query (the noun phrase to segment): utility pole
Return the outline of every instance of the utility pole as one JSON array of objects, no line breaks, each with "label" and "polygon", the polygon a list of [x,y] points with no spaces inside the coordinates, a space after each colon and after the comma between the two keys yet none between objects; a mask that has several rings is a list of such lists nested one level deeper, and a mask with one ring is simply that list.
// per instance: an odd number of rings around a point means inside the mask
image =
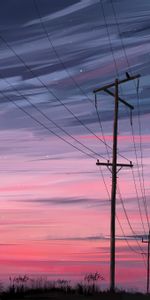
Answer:
[{"label": "utility pole", "polygon": [[[109,160],[107,163],[101,163],[98,158],[96,165],[101,166],[107,166],[107,168],[111,171],[112,175],[111,199],[111,213],[110,234],[111,237],[110,242],[110,290],[115,293],[115,227],[116,205],[116,200],[117,178],[117,173],[124,167],[131,167],[132,169],[133,165],[131,161],[130,164],[117,163],[117,152],[118,122],[118,118],[119,102],[121,102],[132,110],[134,109],[134,107],[119,96],[119,85],[138,78],[140,77],[140,75],[130,76],[127,72],[126,76],[127,75],[125,79],[121,80],[116,79],[115,82],[96,89],[92,92],[95,94],[102,91],[107,93],[115,98],[114,115],[113,136],[113,145],[112,160],[112,164]],[[110,88],[112,88],[115,87],[115,91],[110,90]]]},{"label": "utility pole", "polygon": [[147,295],[149,292],[149,286],[150,272],[150,231],[149,229],[148,240],[146,241],[144,241],[143,237],[142,239],[142,243],[147,243],[148,248],[147,249]]}]

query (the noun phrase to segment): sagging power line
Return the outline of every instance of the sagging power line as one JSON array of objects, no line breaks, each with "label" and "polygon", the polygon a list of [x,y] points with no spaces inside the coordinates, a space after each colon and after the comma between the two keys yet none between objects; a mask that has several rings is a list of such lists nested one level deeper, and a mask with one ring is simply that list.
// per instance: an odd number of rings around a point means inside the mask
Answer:
[{"label": "sagging power line", "polygon": [[[140,77],[140,75],[136,75],[131,77],[130,76],[122,80],[120,80],[116,79],[114,83],[108,84],[102,87],[98,88],[93,91],[94,93],[95,94],[99,92],[103,91],[112,96],[115,97],[114,116],[113,137],[113,145],[112,162],[108,161],[107,163],[101,163],[98,158],[96,165],[101,166],[107,166],[111,172],[112,174],[112,178],[111,199],[111,224],[110,229],[111,233],[110,248],[110,289],[111,291],[115,291],[115,231],[116,209],[116,200],[117,178],[117,174],[121,168],[126,167],[130,167],[132,169],[133,165],[131,161],[130,164],[117,163],[117,144],[118,138],[117,140],[118,134],[118,116],[119,102],[121,102],[132,109],[133,109],[133,106],[124,100],[119,97],[119,88],[118,90],[119,85],[135,79]],[[115,87],[115,92],[111,92],[110,88]]]},{"label": "sagging power line", "polygon": [[[141,160],[140,164],[142,168],[142,175],[140,172],[139,164],[137,155],[136,144],[134,148],[136,156],[137,168],[139,179],[142,197],[141,198],[143,201],[147,224],[150,229],[150,225],[148,217],[148,211],[146,199],[145,186],[144,178],[143,165],[143,152],[142,147],[141,126],[140,107],[139,102],[140,104],[139,89],[139,77],[137,80],[137,85],[136,83],[136,79],[133,80],[136,92],[138,104],[138,116],[139,128],[140,144]],[[117,11],[115,7],[115,3],[111,0],[110,2],[112,6],[112,11],[114,15],[114,19],[116,24],[117,29],[119,38],[123,52],[127,68],[126,74],[129,78],[129,74],[133,75],[132,70],[128,56],[121,29],[120,28],[120,23],[118,19]],[[99,3],[101,7],[101,11],[103,16],[104,23],[106,30],[106,34],[107,36],[110,49],[114,66],[114,69],[117,77],[119,78],[119,70],[116,57],[112,39],[109,29],[110,26],[107,20],[104,7],[104,2],[103,0],[99,0]],[[141,224],[145,233],[146,233],[145,226],[143,219],[140,197],[138,191],[137,184],[134,172],[132,167],[132,173],[135,190],[137,198],[138,207],[141,221]],[[134,133],[133,131],[132,116],[130,112],[130,122],[132,129],[133,141],[134,143]],[[119,195],[121,200],[122,196],[120,191]],[[126,212],[126,216],[127,218],[127,214]],[[143,258],[144,260],[144,255]]]}]

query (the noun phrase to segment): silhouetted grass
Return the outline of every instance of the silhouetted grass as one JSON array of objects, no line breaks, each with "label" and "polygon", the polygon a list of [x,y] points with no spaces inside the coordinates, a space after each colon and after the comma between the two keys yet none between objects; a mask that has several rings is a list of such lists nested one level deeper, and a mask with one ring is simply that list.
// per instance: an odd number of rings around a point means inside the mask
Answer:
[{"label": "silhouetted grass", "polygon": [[50,281],[44,278],[33,279],[28,277],[27,275],[15,277],[13,278],[9,277],[10,283],[7,289],[3,292],[2,285],[0,285],[0,299],[5,300],[10,300],[16,299],[20,300],[25,299],[30,300],[37,299],[42,300],[46,299],[57,300],[102,300],[110,300],[108,299],[115,300],[139,300],[150,299],[150,294],[148,295],[143,294],[134,292],[130,293],[122,290],[118,290],[113,294],[109,291],[101,291],[98,284],[98,280],[105,280],[100,274],[96,272],[97,273],[90,273],[85,276],[83,282],[77,283],[75,287],[71,287],[70,281],[59,279],[56,281]]}]

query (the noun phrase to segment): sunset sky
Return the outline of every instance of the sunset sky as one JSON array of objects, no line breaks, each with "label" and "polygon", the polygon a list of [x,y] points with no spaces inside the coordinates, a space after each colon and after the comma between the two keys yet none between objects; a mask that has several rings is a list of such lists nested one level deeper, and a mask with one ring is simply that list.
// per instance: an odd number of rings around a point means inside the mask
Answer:
[{"label": "sunset sky", "polygon": [[[100,272],[106,280],[101,285],[108,288],[109,280],[110,195],[111,189],[111,173],[105,166],[100,169],[95,165],[98,158],[102,163],[111,158],[113,116],[114,102],[113,98],[103,93],[98,94],[97,101],[98,116],[95,107],[93,90],[105,84],[113,82],[117,76],[120,79],[125,78],[126,71],[132,75],[141,74],[140,82],[135,81],[122,85],[119,91],[121,96],[135,107],[131,125],[130,110],[120,103],[119,112],[118,151],[118,162],[126,163],[133,162],[134,166],[133,170],[124,168],[118,174],[117,210],[116,235],[116,286],[145,290],[146,282],[146,268],[142,252],[147,252],[146,244],[142,244],[142,235],[145,239],[148,232],[148,215],[150,211],[150,106],[149,102],[150,62],[150,0],[130,0],[79,0],[0,0],[0,109],[0,225],[1,223],[0,279],[6,282],[10,275],[27,274],[31,276],[46,276],[51,279],[65,278],[75,281],[83,279],[87,272]],[[104,145],[105,141],[109,148]]]}]

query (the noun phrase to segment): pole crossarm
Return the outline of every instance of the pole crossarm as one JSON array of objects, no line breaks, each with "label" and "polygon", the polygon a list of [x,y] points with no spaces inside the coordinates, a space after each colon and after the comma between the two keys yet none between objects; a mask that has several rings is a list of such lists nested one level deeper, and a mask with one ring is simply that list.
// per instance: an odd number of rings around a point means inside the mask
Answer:
[{"label": "pole crossarm", "polygon": [[[142,75],[138,74],[134,76],[130,76],[122,80],[118,80],[118,85],[121,84],[125,83],[132,80],[140,78],[141,76]],[[98,88],[94,90],[93,89],[93,93],[96,93],[104,90],[108,90],[107,89],[115,86],[115,83],[111,83],[111,84],[106,85],[102,87]]]},{"label": "pole crossarm", "polygon": [[[98,166],[109,166],[107,167],[112,166],[113,166],[113,163],[109,162],[109,161],[106,163],[101,163],[98,158],[96,164]],[[118,167],[131,167],[132,169],[133,165],[131,161],[130,164],[118,163],[117,164]]]},{"label": "pole crossarm", "polygon": [[[123,100],[119,95],[118,100],[127,106],[131,109],[133,110],[134,108],[134,106],[133,106],[124,100]],[[111,91],[107,89],[104,89],[105,92],[114,97],[115,97],[115,94]]]},{"label": "pole crossarm", "polygon": [[142,243],[146,243],[146,244],[150,241],[144,241],[142,237]]}]

